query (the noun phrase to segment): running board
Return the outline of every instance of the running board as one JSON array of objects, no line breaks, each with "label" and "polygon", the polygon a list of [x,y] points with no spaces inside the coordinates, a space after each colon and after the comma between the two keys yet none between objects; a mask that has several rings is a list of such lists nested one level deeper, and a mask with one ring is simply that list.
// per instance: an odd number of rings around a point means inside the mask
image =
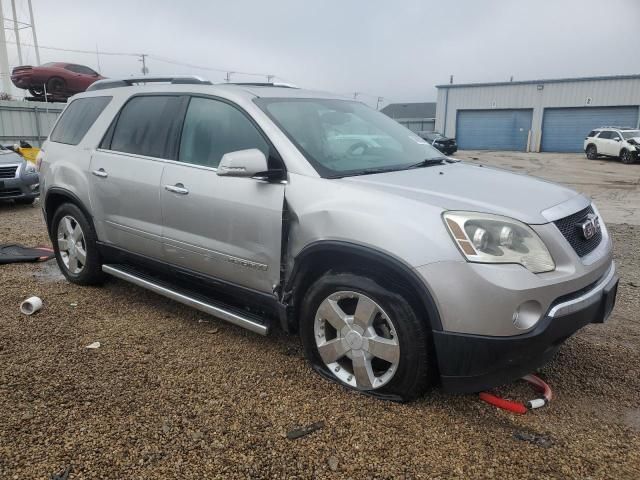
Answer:
[{"label": "running board", "polygon": [[258,316],[227,305],[191,291],[180,289],[169,283],[138,271],[127,265],[110,265],[106,264],[102,266],[103,272],[131,283],[216,317],[238,326],[262,335],[267,335],[270,327]]}]

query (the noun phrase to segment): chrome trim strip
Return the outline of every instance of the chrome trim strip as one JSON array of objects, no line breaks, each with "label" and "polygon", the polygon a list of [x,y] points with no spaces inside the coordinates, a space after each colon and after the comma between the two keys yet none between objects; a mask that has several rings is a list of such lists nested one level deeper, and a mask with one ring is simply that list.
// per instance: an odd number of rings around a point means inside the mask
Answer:
[{"label": "chrome trim strip", "polygon": [[257,323],[252,320],[220,307],[206,303],[202,301],[188,296],[141,278],[119,269],[111,265],[103,265],[102,270],[106,273],[144,288],[171,299],[209,314],[233,324],[262,335],[267,335],[269,330],[267,325]]},{"label": "chrome trim strip", "polygon": [[588,207],[592,203],[590,199],[583,195],[579,194],[562,203],[553,206],[542,211],[541,214],[545,219],[551,222],[561,219],[578,212]]},{"label": "chrome trim strip", "polygon": [[604,278],[592,289],[580,296],[574,299],[566,301],[554,306],[547,315],[553,318],[565,316],[583,309],[596,303],[600,300],[603,290],[615,276],[616,272],[615,263],[612,262],[611,266]]}]

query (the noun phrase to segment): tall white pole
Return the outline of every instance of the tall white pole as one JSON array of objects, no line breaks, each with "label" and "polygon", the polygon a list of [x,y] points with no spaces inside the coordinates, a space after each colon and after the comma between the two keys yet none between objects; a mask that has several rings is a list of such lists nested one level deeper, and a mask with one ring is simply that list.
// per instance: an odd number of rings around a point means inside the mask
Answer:
[{"label": "tall white pole", "polygon": [[31,28],[33,37],[33,41],[35,49],[36,61],[37,66],[41,65],[40,64],[40,56],[38,42],[36,32],[35,22],[33,13],[32,4],[31,0],[28,0],[28,7],[29,11]]},{"label": "tall white pole", "polygon": [[12,90],[10,78],[10,74],[6,38],[4,24],[4,15],[3,11],[2,0],[0,0],[0,76],[2,80],[2,91],[11,95]]},{"label": "tall white pole", "polygon": [[11,0],[12,12],[13,18],[13,22],[15,38],[17,50],[18,55],[19,65],[23,65],[22,48],[20,39],[19,28],[17,17],[15,0]]}]

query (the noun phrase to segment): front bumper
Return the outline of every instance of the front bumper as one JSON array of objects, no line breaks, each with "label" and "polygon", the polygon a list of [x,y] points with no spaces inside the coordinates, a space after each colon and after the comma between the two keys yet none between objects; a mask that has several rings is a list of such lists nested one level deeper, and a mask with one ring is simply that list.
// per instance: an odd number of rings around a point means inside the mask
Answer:
[{"label": "front bumper", "polygon": [[433,331],[434,341],[443,388],[447,391],[457,393],[476,392],[510,382],[539,368],[550,360],[563,342],[581,328],[590,323],[603,323],[614,308],[619,280],[613,262],[607,273],[593,285],[572,294],[558,298],[533,330],[521,335],[509,336],[485,336],[442,331]]},{"label": "front bumper", "polygon": [[29,174],[14,178],[4,179],[0,178],[0,200],[8,199],[35,198],[39,196],[39,177],[37,173]]}]

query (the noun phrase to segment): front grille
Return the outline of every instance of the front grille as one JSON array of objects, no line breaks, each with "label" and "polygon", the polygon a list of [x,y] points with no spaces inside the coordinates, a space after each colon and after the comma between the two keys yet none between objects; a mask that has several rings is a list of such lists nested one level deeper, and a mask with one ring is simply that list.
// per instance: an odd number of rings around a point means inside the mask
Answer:
[{"label": "front grille", "polygon": [[582,210],[567,217],[555,221],[554,223],[578,255],[582,257],[592,252],[600,243],[602,239],[602,223],[600,218],[597,219],[601,228],[597,230],[595,235],[589,239],[585,239],[580,224],[586,220],[588,215],[594,213],[593,208],[590,206]]},{"label": "front grille", "polygon": [[12,166],[0,166],[0,178],[14,178],[18,167],[14,165]]},{"label": "front grille", "polygon": [[3,189],[5,190],[0,190],[0,198],[7,197],[11,197],[19,195],[22,193],[20,189]]}]

